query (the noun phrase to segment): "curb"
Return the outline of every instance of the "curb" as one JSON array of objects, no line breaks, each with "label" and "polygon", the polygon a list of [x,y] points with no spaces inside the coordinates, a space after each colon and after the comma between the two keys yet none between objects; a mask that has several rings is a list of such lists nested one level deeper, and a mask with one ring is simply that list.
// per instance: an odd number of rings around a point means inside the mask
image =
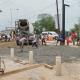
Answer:
[{"label": "curb", "polygon": [[4,74],[0,76],[5,76],[13,74],[18,73],[22,71],[28,70],[36,68],[43,66],[45,65],[42,64],[34,64],[27,67],[28,66],[26,66],[22,68],[14,70],[8,72],[4,72]]}]

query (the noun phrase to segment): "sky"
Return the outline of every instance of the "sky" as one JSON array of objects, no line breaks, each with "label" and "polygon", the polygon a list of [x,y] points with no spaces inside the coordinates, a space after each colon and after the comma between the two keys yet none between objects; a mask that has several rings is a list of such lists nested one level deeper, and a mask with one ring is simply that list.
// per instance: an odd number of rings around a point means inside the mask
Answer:
[{"label": "sky", "polygon": [[[0,0],[0,10],[2,10],[2,12],[0,14],[0,30],[4,30],[6,26],[7,27],[10,27],[15,25],[15,20],[25,18],[23,19],[28,19],[30,23],[33,23],[36,19],[37,21],[37,17],[40,13],[41,14],[45,13],[50,14],[54,17],[56,14],[56,0]],[[66,25],[65,23],[66,27],[66,30],[71,30],[69,29],[73,28],[74,24],[78,23],[78,22],[80,15],[80,0],[65,0],[65,4],[69,4],[70,6],[71,7],[66,7],[66,16],[65,14],[66,18]],[[62,14],[62,0],[58,0],[59,6],[59,14]]]}]

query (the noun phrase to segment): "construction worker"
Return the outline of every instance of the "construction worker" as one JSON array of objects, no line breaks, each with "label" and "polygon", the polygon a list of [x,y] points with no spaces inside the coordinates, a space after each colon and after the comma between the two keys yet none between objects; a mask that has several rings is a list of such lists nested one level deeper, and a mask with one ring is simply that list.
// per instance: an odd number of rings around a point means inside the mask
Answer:
[{"label": "construction worker", "polygon": [[23,37],[19,40],[20,48],[21,48],[21,52],[23,52],[23,50],[24,44],[26,39],[25,36],[21,36]]},{"label": "construction worker", "polygon": [[33,35],[32,46],[33,47],[34,45],[37,49],[38,47],[38,39],[37,35]]},{"label": "construction worker", "polygon": [[42,41],[41,39],[42,42],[42,46],[43,44],[46,45],[46,35],[44,35],[43,37],[42,35]]}]

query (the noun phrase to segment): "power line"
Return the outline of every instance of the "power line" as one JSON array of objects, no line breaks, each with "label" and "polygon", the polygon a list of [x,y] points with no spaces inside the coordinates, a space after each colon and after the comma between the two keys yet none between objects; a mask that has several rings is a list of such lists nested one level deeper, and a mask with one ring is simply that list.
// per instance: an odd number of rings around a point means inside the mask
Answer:
[{"label": "power line", "polygon": [[[11,5],[11,3],[15,5],[16,7],[16,4],[11,0],[7,0],[2,3],[0,5],[2,5],[5,6],[5,4],[10,3]],[[44,8],[40,9],[40,11],[42,11],[52,6],[53,5],[57,3],[52,3],[54,4],[51,4]],[[36,11],[32,11],[31,13],[35,12]],[[7,5],[7,7],[8,7],[8,6]],[[3,5],[3,4],[4,4],[4,5]]]},{"label": "power line", "polygon": [[55,3],[54,1],[54,3],[47,6],[43,8],[39,9],[37,10],[39,11],[33,11],[29,13],[33,14],[31,13],[37,13],[35,14],[34,14],[30,16],[31,18],[35,16],[37,16],[35,15],[41,13],[39,12],[43,12],[43,11],[48,9],[52,7]]},{"label": "power line", "polygon": [[[1,7],[5,6],[8,7],[10,3],[11,4],[16,6],[16,4],[11,0],[5,0],[7,1],[2,1],[4,2],[0,3],[0,6],[3,6]],[[6,5],[7,5],[8,6],[6,6]]]},{"label": "power line", "polygon": [[50,6],[52,5],[48,6],[44,8],[39,10],[40,11],[35,12],[36,14],[30,16],[31,18],[35,16],[41,12],[43,12],[43,11],[48,9],[53,6]]},{"label": "power line", "polygon": [[[74,3],[71,3],[70,7],[80,6],[78,5],[80,2],[80,1],[74,1]],[[71,0],[71,2],[72,2],[72,1]]]},{"label": "power line", "polygon": [[0,6],[3,5],[3,4],[8,2],[8,0],[5,1],[5,0],[4,1],[0,3]]},{"label": "power line", "polygon": [[[33,11],[31,12],[31,15],[32,13],[37,13],[37,14],[39,13],[42,12],[50,8],[53,6],[57,3],[54,2],[54,3],[51,4],[47,6],[45,8],[38,9],[38,11]],[[3,2],[4,3],[4,5],[7,4],[9,2],[10,4],[13,3],[16,6],[16,4],[12,0],[7,0]],[[30,16],[31,18],[37,15],[35,14]],[[7,2],[7,3],[6,2]],[[60,9],[59,10],[60,10]]]},{"label": "power line", "polygon": [[5,0],[7,1],[2,1],[4,2],[0,3],[0,6],[4,6],[5,4],[9,3],[9,0]]},{"label": "power line", "polygon": [[[35,13],[37,13],[37,14],[44,11],[45,10],[49,9],[51,7],[55,5],[55,2],[45,7],[45,8],[38,9],[38,11],[32,11],[31,14],[35,12]],[[12,0],[7,0],[5,1],[1,4],[0,5],[4,4],[5,7],[5,4],[8,4],[8,3],[11,4],[11,3],[14,4],[16,6],[16,4]],[[36,14],[30,16],[31,19],[32,17],[36,16]],[[9,7],[7,6],[7,7]],[[7,2],[7,3],[6,2]]]},{"label": "power line", "polygon": [[[31,19],[32,17],[36,17],[37,14],[40,14],[40,12],[42,12],[50,8],[55,4],[56,7],[56,2],[54,2],[54,3],[49,5],[44,8],[40,9],[39,11],[35,12],[36,14],[32,15],[29,17],[27,18]],[[58,9],[61,10],[61,9],[62,8]],[[52,5],[52,6],[51,7],[51,5]],[[32,11],[32,13],[33,13],[33,12]],[[37,13],[37,12],[38,12],[39,13]]]}]

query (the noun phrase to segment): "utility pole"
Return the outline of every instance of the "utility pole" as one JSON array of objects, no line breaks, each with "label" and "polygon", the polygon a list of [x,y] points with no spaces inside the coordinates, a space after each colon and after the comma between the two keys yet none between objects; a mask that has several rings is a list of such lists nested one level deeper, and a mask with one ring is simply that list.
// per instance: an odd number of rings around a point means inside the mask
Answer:
[{"label": "utility pole", "polygon": [[11,20],[11,28],[12,26],[12,12],[11,8],[10,8]]},{"label": "utility pole", "polygon": [[64,0],[62,0],[62,29],[63,41],[63,45],[65,45],[65,11]]},{"label": "utility pole", "polygon": [[21,10],[17,8],[16,10],[17,12],[17,20],[19,20],[19,10]]},{"label": "utility pole", "polygon": [[63,45],[65,45],[65,9],[66,5],[68,7],[70,6],[66,4],[64,4],[64,0],[62,0],[62,29],[63,41]]},{"label": "utility pole", "polygon": [[1,13],[3,11],[1,10],[0,10]]},{"label": "utility pole", "polygon": [[56,0],[56,6],[57,14],[57,18],[58,30],[60,33],[60,26],[59,17],[59,13],[58,4],[58,0]]}]

